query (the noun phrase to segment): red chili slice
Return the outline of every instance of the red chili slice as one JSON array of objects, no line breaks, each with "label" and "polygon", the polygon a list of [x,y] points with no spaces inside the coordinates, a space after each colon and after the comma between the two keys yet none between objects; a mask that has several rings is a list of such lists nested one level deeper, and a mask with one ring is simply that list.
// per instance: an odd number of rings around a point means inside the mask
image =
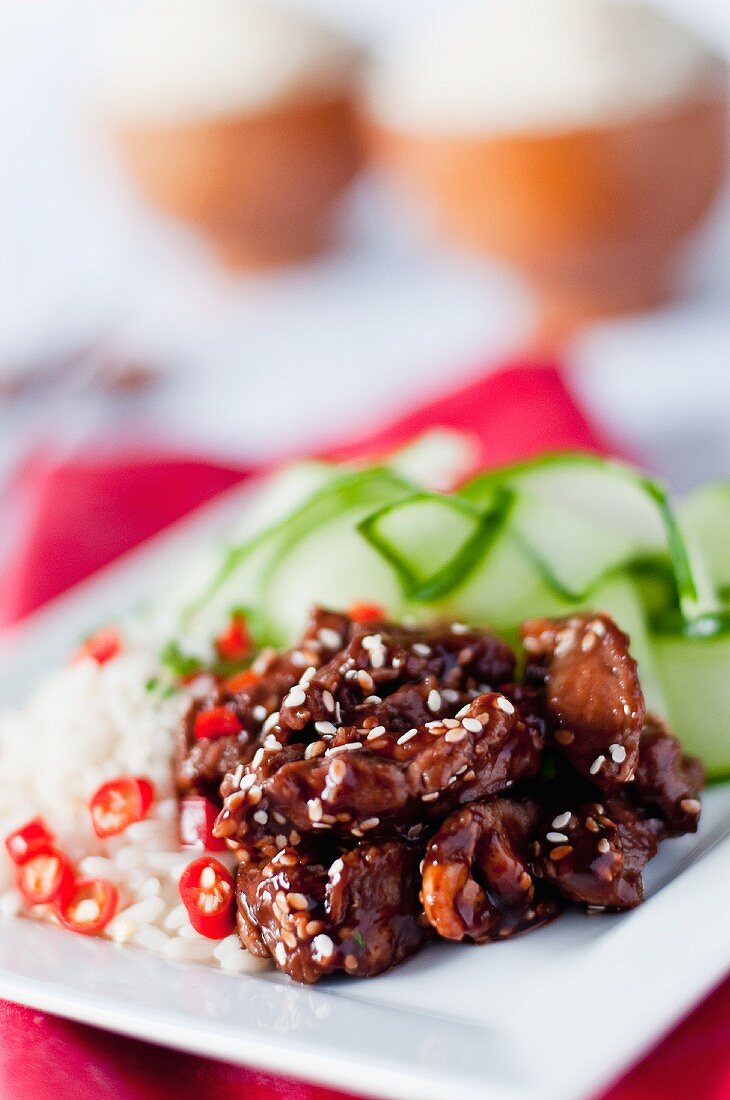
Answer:
[{"label": "red chili slice", "polygon": [[117,910],[119,898],[117,888],[111,881],[101,878],[89,878],[76,881],[69,896],[62,901],[56,903],[56,913],[62,925],[69,930],[88,935],[98,935],[111,920]]},{"label": "red chili slice", "polygon": [[261,675],[250,669],[246,669],[234,675],[224,682],[225,689],[229,692],[236,693],[248,690],[261,680]]},{"label": "red chili slice", "polygon": [[212,939],[221,939],[231,934],[235,929],[235,895],[234,880],[226,868],[214,857],[204,856],[195,860],[184,869],[179,881],[179,890],[182,901],[186,908],[191,925],[202,935]]},{"label": "red chili slice", "polygon": [[53,849],[35,854],[18,867],[16,874],[16,886],[28,905],[48,904],[52,902],[63,903],[70,895],[74,887],[74,871],[67,857],[58,850]]},{"label": "red chili slice", "polygon": [[196,738],[215,738],[230,735],[235,735],[244,728],[235,714],[226,706],[215,706],[207,710],[198,713],[195,720],[194,733]]},{"label": "red chili slice", "polygon": [[42,817],[38,816],[7,836],[5,840],[5,845],[10,857],[16,865],[21,865],[34,856],[38,854],[52,850],[54,846],[54,838]]},{"label": "red chili slice", "polygon": [[179,832],[182,847],[212,851],[225,850],[226,846],[225,841],[214,836],[212,830],[219,812],[218,807],[205,797],[196,795],[186,797],[180,801],[179,810]]},{"label": "red chili slice", "polygon": [[145,817],[154,797],[154,787],[150,781],[142,777],[121,776],[104,784],[95,792],[90,802],[90,809],[93,827],[96,835],[102,838],[119,834],[131,824],[141,820]]},{"label": "red chili slice", "polygon": [[252,651],[253,643],[247,627],[246,618],[240,613],[236,613],[231,618],[229,625],[216,639],[216,647],[221,657],[231,661],[239,661],[245,659]]},{"label": "red chili slice", "polygon": [[354,622],[363,623],[382,621],[385,619],[385,613],[383,608],[379,605],[375,603],[361,602],[354,602],[348,609],[347,614]]},{"label": "red chili slice", "polygon": [[86,639],[74,655],[74,661],[87,656],[99,663],[103,664],[115,657],[122,651],[122,641],[119,633],[113,626],[101,629]]}]

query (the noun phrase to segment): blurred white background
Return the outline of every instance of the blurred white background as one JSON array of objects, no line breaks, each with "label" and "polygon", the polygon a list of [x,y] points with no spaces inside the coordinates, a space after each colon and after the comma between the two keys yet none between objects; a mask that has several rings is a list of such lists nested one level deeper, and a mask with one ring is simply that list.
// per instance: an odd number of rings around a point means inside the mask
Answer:
[{"label": "blurred white background", "polygon": [[[0,421],[0,473],[39,435],[66,447],[94,437],[166,443],[244,458],[318,445],[378,422],[384,410],[418,400],[520,348],[531,317],[531,302],[509,274],[479,259],[438,248],[397,212],[377,181],[362,181],[353,195],[341,244],[319,262],[277,274],[234,279],[219,272],[203,244],[179,226],[152,214],[139,202],[93,124],[93,102],[89,103],[90,38],[99,0],[4,0],[0,17],[0,381],[29,366],[53,366],[85,346],[105,339],[122,354],[165,370],[164,385],[114,401],[89,391],[81,378],[43,396],[15,401]],[[570,349],[570,370],[587,405],[616,433],[682,489],[709,475],[727,476],[730,469],[730,199],[726,198],[687,259],[687,294],[681,305],[644,317],[595,327]],[[347,26],[368,43],[393,33],[425,10],[451,0],[297,0]],[[663,0],[664,5],[697,26],[730,57],[730,7],[719,0]]]}]

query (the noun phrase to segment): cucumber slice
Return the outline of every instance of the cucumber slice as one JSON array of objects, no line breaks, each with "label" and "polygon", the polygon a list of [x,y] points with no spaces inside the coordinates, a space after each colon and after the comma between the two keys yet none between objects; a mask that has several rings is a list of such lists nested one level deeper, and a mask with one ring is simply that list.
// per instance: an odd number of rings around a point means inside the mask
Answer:
[{"label": "cucumber slice", "polygon": [[[256,609],[264,630],[256,642],[269,644],[282,640],[280,628],[269,613],[264,594],[280,561],[298,542],[340,516],[348,516],[354,506],[359,508],[358,517],[384,503],[412,493],[415,487],[386,468],[373,468],[361,471],[339,470],[336,474],[285,516],[259,532],[246,543],[227,549],[215,579],[187,609],[183,621],[184,632],[190,636],[209,639],[219,632],[235,608],[248,607]],[[307,603],[313,602],[317,597],[313,595]],[[311,572],[306,579],[312,580]]]},{"label": "cucumber slice", "polygon": [[479,451],[478,443],[470,436],[462,432],[443,428],[435,428],[424,433],[386,458],[384,464],[398,475],[428,489],[435,490],[447,490],[453,488],[474,467]]},{"label": "cucumber slice", "polygon": [[604,577],[589,595],[588,602],[591,610],[606,612],[630,638],[630,652],[637,662],[640,681],[647,709],[665,717],[669,717],[669,709],[656,659],[655,649],[649,627],[649,620],[644,607],[639,583],[628,573],[620,571],[610,576]]},{"label": "cucumber slice", "polygon": [[268,620],[274,641],[284,644],[294,638],[301,629],[308,609],[314,602],[340,608],[362,599],[379,603],[394,616],[403,614],[405,604],[399,576],[390,563],[363,538],[358,528],[359,522],[383,506],[400,498],[412,496],[414,487],[386,469],[374,469],[349,479],[331,489],[326,499],[318,502],[321,506],[313,523],[311,514],[288,527],[262,575],[259,596],[259,607]]},{"label": "cucumber slice", "polygon": [[730,779],[730,622],[725,618],[724,629],[718,630],[711,624],[712,634],[706,638],[695,629],[693,634],[685,632],[657,632],[653,638],[655,660],[667,706],[666,715],[674,732],[681,740],[686,751],[700,757],[706,767],[709,780]]},{"label": "cucumber slice", "polygon": [[490,526],[499,522],[503,508],[495,507],[484,513],[455,497],[440,496],[432,493],[419,493],[384,508],[362,520],[358,528],[366,540],[392,565],[400,580],[404,593],[410,598],[427,602],[437,599],[447,593],[461,578],[466,576],[481,554],[486,533]]},{"label": "cucumber slice", "polygon": [[730,603],[730,483],[722,482],[702,487],[685,500],[680,509],[680,517],[687,535],[693,539],[706,565],[709,576],[723,603]]},{"label": "cucumber slice", "polygon": [[508,485],[518,493],[524,502],[515,513],[513,528],[556,589],[575,599],[583,599],[602,576],[623,565],[647,559],[661,560],[665,556],[671,561],[679,600],[686,618],[694,618],[708,610],[709,592],[698,580],[679,527],[662,486],[624,464],[585,454],[559,454],[482,475],[460,490],[465,499],[476,504],[497,485]]}]

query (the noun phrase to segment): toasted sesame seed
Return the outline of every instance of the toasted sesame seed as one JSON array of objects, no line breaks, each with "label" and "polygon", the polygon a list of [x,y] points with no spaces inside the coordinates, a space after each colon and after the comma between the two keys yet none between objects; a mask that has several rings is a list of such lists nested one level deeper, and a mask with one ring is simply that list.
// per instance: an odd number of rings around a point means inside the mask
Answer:
[{"label": "toasted sesame seed", "polygon": [[306,925],[306,931],[308,936],[314,936],[321,932],[324,926],[322,922],[318,920],[311,920]]},{"label": "toasted sesame seed", "polygon": [[361,749],[363,747],[363,743],[359,741],[354,741],[335,746],[327,749],[325,755],[332,756],[339,753]]},{"label": "toasted sesame seed", "polygon": [[438,791],[432,792],[425,794],[420,797],[423,802],[430,802],[435,800],[439,797],[439,793]]},{"label": "toasted sesame seed", "polygon": [[291,892],[286,895],[289,908],[296,910],[308,910],[309,904],[305,895],[299,892]]},{"label": "toasted sesame seed", "polygon": [[564,833],[556,831],[551,831],[546,834],[546,838],[548,842],[561,844],[568,841],[568,837]]},{"label": "toasted sesame seed", "polygon": [[325,752],[326,746],[324,742],[320,741],[315,741],[308,745],[305,750],[305,759],[313,759]]},{"label": "toasted sesame seed", "polygon": [[452,729],[447,731],[444,736],[444,740],[449,743],[458,743],[465,739],[468,735],[468,730],[465,728],[458,728],[456,729]]},{"label": "toasted sesame seed", "polygon": [[332,722],[326,721],[318,721],[314,723],[316,732],[322,735],[332,735],[336,733],[336,727]]},{"label": "toasted sesame seed", "polygon": [[701,804],[699,800],[691,798],[680,800],[680,808],[686,813],[695,814],[699,814],[701,809]]},{"label": "toasted sesame seed", "polygon": [[589,769],[590,774],[593,775],[597,774],[600,770],[606,759],[604,755],[598,755],[593,761]]},{"label": "toasted sesame seed", "polygon": [[532,884],[532,878],[528,872],[524,871],[521,875],[518,884],[522,890],[528,890]]},{"label": "toasted sesame seed", "polygon": [[318,631],[317,636],[322,645],[331,650],[337,650],[341,648],[343,644],[343,638],[335,629],[324,627]]},{"label": "toasted sesame seed", "polygon": [[243,775],[239,783],[239,787],[241,791],[246,791],[256,783],[256,775],[252,772]]},{"label": "toasted sesame seed", "polygon": [[573,847],[569,845],[563,845],[553,849],[549,854],[550,860],[556,862],[566,857],[572,853]]},{"label": "toasted sesame seed", "polygon": [[369,695],[373,690],[374,686],[374,682],[371,676],[364,670],[360,670],[357,674],[357,679],[359,684],[363,691],[367,692]]},{"label": "toasted sesame seed", "polygon": [[541,648],[539,640],[533,635],[527,635],[523,640],[523,647],[527,653],[536,654]]},{"label": "toasted sesame seed", "polygon": [[325,829],[329,830],[332,827],[330,823],[322,821],[317,822],[312,822],[312,829]]},{"label": "toasted sesame seed", "polygon": [[320,933],[314,937],[312,944],[312,948],[320,958],[328,958],[332,956],[334,952],[334,944],[331,938],[326,933]]},{"label": "toasted sesame seed", "polygon": [[279,711],[274,711],[269,716],[264,723],[261,732],[265,734],[278,723],[280,715],[279,716]]},{"label": "toasted sesame seed", "polygon": [[429,692],[427,699],[427,704],[428,708],[432,713],[436,713],[441,707],[441,698],[440,694],[437,690],[433,689]]},{"label": "toasted sesame seed", "polygon": [[364,831],[366,831],[374,828],[378,826],[379,822],[379,817],[373,816],[361,822],[360,828]]},{"label": "toasted sesame seed", "polygon": [[303,688],[296,684],[290,691],[284,700],[284,705],[291,707],[298,707],[304,704],[306,700],[306,694]]},{"label": "toasted sesame seed", "polygon": [[585,825],[588,830],[592,832],[600,832],[600,827],[593,817],[589,816],[585,820]]},{"label": "toasted sesame seed", "polygon": [[334,699],[331,691],[325,690],[322,694],[322,702],[325,708],[329,713],[333,713],[335,709]]},{"label": "toasted sesame seed", "polygon": [[480,733],[482,730],[482,724],[477,718],[471,717],[466,717],[462,719],[462,724],[465,730],[475,733]]},{"label": "toasted sesame seed", "polygon": [[609,752],[613,761],[618,764],[623,763],[626,759],[627,753],[625,747],[617,743],[609,745]]},{"label": "toasted sesame seed", "polygon": [[467,703],[456,713],[456,718],[460,719],[467,715],[468,715],[471,705]]},{"label": "toasted sesame seed", "polygon": [[277,942],[274,953],[275,959],[279,966],[285,966],[287,958],[285,946],[283,942]]},{"label": "toasted sesame seed", "polygon": [[598,851],[604,854],[610,852],[610,844],[607,838],[603,837],[598,842],[597,847]]},{"label": "toasted sesame seed", "polygon": [[594,648],[598,641],[597,636],[591,631],[585,632],[585,634],[581,642],[581,651],[585,653],[589,652]]},{"label": "toasted sesame seed", "polygon": [[386,650],[382,647],[373,649],[370,653],[370,663],[372,668],[377,669],[384,667],[387,656]]},{"label": "toasted sesame seed", "polygon": [[560,729],[555,732],[555,739],[559,744],[566,745],[570,745],[574,740],[574,735],[572,731],[565,729]]},{"label": "toasted sesame seed", "polygon": [[554,818],[552,822],[553,828],[559,830],[564,828],[570,822],[572,815],[571,811],[565,811]]},{"label": "toasted sesame seed", "polygon": [[460,723],[457,719],[453,718],[445,718],[442,720],[440,720],[440,724],[444,726],[444,728],[449,729],[454,729],[458,727]]},{"label": "toasted sesame seed", "polygon": [[400,736],[397,740],[397,745],[402,745],[406,743],[416,736],[417,736],[418,730],[414,728],[409,730],[405,733]]},{"label": "toasted sesame seed", "polygon": [[377,725],[371,729],[367,735],[367,739],[374,739],[381,736],[385,734],[386,732],[385,726],[381,725]]},{"label": "toasted sesame seed", "polygon": [[323,811],[321,801],[318,797],[307,801],[307,807],[308,815],[311,821],[317,821],[321,820]]},{"label": "toasted sesame seed", "polygon": [[253,814],[253,818],[258,824],[265,825],[268,820],[268,815],[267,811],[263,810],[258,810]]},{"label": "toasted sesame seed", "polygon": [[257,785],[252,785],[247,792],[248,798],[248,802],[252,805],[257,805],[261,800],[263,796],[262,788]]},{"label": "toasted sesame seed", "polygon": [[369,704],[376,705],[382,703],[382,699],[378,694],[374,694],[365,698],[364,701],[365,704]]},{"label": "toasted sesame seed", "polygon": [[430,646],[424,643],[417,642],[412,645],[412,650],[417,656],[428,657],[431,655],[432,651]]},{"label": "toasted sesame seed", "polygon": [[509,699],[502,695],[499,695],[495,701],[495,707],[499,709],[504,713],[508,715],[511,715],[515,713],[515,708]]},{"label": "toasted sesame seed", "polygon": [[575,630],[568,628],[559,631],[555,636],[554,656],[559,658],[568,654],[574,646],[576,641]]}]

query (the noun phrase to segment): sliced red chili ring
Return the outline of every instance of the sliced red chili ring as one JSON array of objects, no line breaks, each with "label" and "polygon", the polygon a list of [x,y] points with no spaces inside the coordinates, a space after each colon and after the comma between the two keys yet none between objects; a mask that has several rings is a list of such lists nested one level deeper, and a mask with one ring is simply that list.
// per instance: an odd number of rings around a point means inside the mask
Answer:
[{"label": "sliced red chili ring", "polygon": [[18,867],[16,874],[16,886],[28,905],[35,905],[56,902],[62,903],[70,894],[74,887],[74,871],[70,862],[63,853],[54,849],[35,854]]},{"label": "sliced red chili ring", "polygon": [[231,618],[228,627],[216,638],[216,647],[221,657],[231,661],[242,661],[252,652],[253,643],[247,627],[246,618],[240,613],[235,613]]},{"label": "sliced red chili ring", "polygon": [[231,875],[221,862],[210,856],[204,856],[195,860],[186,867],[179,880],[179,893],[193,928],[202,935],[212,939],[221,939],[231,934],[235,929],[235,884]]},{"label": "sliced red chili ring", "polygon": [[235,674],[225,681],[225,688],[228,692],[235,693],[246,691],[251,688],[260,681],[261,676],[251,669],[247,669]]},{"label": "sliced red chili ring", "polygon": [[195,718],[194,733],[197,738],[213,738],[230,735],[235,735],[243,729],[242,724],[232,710],[225,706],[215,706],[207,710],[200,711]]},{"label": "sliced red chili ring", "polygon": [[85,640],[74,655],[74,659],[79,659],[85,657],[90,657],[98,663],[103,664],[115,657],[122,651],[122,641],[119,633],[114,627],[107,627],[99,630]]},{"label": "sliced red chili ring", "polygon": [[154,788],[151,782],[143,777],[121,776],[103,784],[90,799],[90,810],[94,832],[101,838],[119,834],[131,824],[141,820],[145,817],[154,797]]},{"label": "sliced red chili ring", "polygon": [[5,839],[5,845],[9,855],[13,862],[20,865],[39,853],[50,851],[54,846],[54,838],[42,817],[37,816],[18,829],[8,835]]},{"label": "sliced red chili ring", "polygon": [[385,613],[383,609],[380,605],[363,601],[351,604],[347,611],[348,617],[355,622],[362,623],[381,621],[385,620]]},{"label": "sliced red chili ring", "polygon": [[65,928],[86,935],[95,935],[100,933],[111,920],[117,910],[119,898],[117,888],[111,881],[101,878],[77,879],[68,897],[56,903],[56,912],[60,922]]},{"label": "sliced red chili ring", "polygon": [[181,799],[179,806],[179,831],[182,848],[196,848],[211,851],[225,850],[226,846],[225,841],[214,836],[212,830],[220,809],[212,802],[203,796],[197,795],[192,795]]}]

